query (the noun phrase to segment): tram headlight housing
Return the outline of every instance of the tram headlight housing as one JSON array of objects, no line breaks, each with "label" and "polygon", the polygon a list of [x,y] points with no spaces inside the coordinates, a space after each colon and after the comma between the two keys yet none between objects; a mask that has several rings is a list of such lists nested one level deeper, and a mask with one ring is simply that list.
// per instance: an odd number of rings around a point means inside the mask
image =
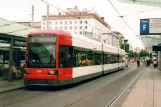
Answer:
[{"label": "tram headlight housing", "polygon": [[29,70],[25,70],[25,74],[30,74],[30,71]]},{"label": "tram headlight housing", "polygon": [[56,75],[57,73],[57,71],[53,70],[52,70],[47,73],[50,75]]}]

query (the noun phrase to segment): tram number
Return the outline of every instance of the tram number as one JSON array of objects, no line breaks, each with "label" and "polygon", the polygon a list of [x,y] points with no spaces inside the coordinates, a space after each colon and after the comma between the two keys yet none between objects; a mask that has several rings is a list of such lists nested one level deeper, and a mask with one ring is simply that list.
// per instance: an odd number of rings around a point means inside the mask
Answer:
[{"label": "tram number", "polygon": [[36,70],[37,73],[41,73],[41,70]]}]

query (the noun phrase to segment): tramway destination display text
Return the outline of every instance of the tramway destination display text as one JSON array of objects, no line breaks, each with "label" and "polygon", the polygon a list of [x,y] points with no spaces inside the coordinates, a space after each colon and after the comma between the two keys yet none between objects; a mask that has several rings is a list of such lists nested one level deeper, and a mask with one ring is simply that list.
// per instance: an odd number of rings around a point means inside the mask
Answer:
[{"label": "tramway destination display text", "polygon": [[140,35],[156,35],[161,34],[161,18],[153,18],[149,19],[140,19]]}]

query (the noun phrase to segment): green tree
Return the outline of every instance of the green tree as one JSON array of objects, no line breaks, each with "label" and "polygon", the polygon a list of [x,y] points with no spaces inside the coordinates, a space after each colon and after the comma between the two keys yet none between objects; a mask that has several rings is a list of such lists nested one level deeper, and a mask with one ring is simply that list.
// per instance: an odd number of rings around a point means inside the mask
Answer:
[{"label": "green tree", "polygon": [[139,57],[144,57],[149,56],[149,52],[146,50],[141,50],[139,54],[141,56]]},{"label": "green tree", "polygon": [[133,51],[131,50],[130,50],[128,55],[130,58],[134,58],[134,56],[135,56]]},{"label": "green tree", "polygon": [[120,48],[124,50],[125,50],[125,52],[129,53],[129,44],[121,44]]}]

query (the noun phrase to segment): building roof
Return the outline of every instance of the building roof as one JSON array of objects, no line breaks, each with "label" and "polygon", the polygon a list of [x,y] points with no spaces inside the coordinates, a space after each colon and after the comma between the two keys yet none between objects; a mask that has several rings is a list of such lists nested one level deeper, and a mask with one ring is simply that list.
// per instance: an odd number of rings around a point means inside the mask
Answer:
[{"label": "building roof", "polygon": [[3,34],[13,35],[21,37],[25,37],[29,34],[28,33],[34,30],[38,30],[35,28],[34,28],[20,24],[16,23],[17,22],[10,21],[0,18],[0,33]]}]

